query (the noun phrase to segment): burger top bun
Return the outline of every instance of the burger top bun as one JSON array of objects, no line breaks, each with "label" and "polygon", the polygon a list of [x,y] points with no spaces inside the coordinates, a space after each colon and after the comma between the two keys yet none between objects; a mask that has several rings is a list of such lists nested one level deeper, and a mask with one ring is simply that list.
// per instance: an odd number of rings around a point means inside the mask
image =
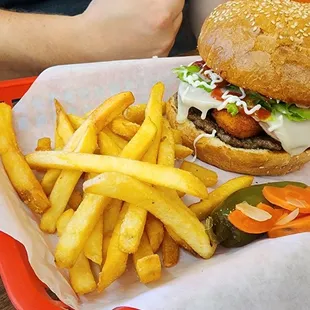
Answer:
[{"label": "burger top bun", "polygon": [[310,107],[310,3],[303,3],[286,0],[239,0],[227,2],[217,7],[203,25],[198,41],[198,50],[207,65],[229,82],[238,86],[255,91],[272,98],[281,100],[287,103],[293,103],[306,107]]}]

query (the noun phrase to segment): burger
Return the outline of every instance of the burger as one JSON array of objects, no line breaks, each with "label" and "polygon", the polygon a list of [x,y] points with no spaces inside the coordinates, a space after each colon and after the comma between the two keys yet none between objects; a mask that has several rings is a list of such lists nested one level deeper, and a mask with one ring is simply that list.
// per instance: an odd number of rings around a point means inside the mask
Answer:
[{"label": "burger", "polygon": [[185,145],[192,148],[199,159],[224,170],[251,175],[282,175],[298,170],[310,160],[310,8],[310,4],[284,0],[272,0],[248,1],[238,0],[224,3],[216,8],[203,24],[198,40],[198,50],[202,60],[173,69],[180,82],[178,92],[170,98],[167,107],[167,116],[172,127],[181,130]]}]

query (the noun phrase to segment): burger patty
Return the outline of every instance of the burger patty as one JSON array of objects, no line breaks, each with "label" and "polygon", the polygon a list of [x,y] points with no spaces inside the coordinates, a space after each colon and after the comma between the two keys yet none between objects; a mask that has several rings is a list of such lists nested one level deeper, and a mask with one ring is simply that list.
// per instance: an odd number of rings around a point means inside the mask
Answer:
[{"label": "burger patty", "polygon": [[237,148],[252,149],[265,149],[273,151],[283,151],[281,144],[276,140],[264,133],[260,135],[254,137],[242,139],[237,138],[230,135],[217,125],[215,121],[211,116],[207,115],[206,119],[201,119],[201,112],[195,108],[191,108],[188,115],[188,119],[194,123],[197,128],[205,132],[210,134],[215,128],[216,132],[216,136],[222,141],[227,144]]}]

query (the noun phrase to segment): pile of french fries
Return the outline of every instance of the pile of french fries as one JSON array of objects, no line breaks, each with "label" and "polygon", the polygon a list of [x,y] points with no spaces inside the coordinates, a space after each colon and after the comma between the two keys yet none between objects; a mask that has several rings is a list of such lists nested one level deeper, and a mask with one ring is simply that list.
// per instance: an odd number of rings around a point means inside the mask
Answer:
[{"label": "pile of french fries", "polygon": [[[218,178],[216,173],[183,159],[192,154],[192,150],[182,145],[181,133],[171,128],[165,116],[164,85],[160,82],[153,86],[147,104],[133,105],[134,99],[133,94],[129,92],[120,93],[108,99],[95,109],[83,116],[68,114],[59,102],[55,99],[56,121],[54,144],[53,149],[50,137],[39,139],[36,150],[24,157],[18,147],[12,124],[12,110],[6,105],[0,103],[0,154],[5,169],[12,184],[21,198],[33,212],[41,215],[40,222],[41,231],[51,234],[57,233],[59,239],[55,252],[55,261],[58,267],[69,269],[70,282],[75,292],[80,295],[86,294],[96,290],[101,291],[107,288],[126,271],[128,259],[132,257],[138,278],[143,283],[153,282],[161,277],[162,267],[171,267],[177,265],[181,247],[200,257],[207,259],[213,255],[218,244],[212,237],[212,225],[201,222],[206,219],[213,209],[235,191],[251,184],[254,178],[244,176],[229,181],[208,194],[207,188],[216,185]],[[181,198],[186,194],[202,199],[199,203],[187,207]],[[97,282],[90,265],[95,263],[102,268]],[[33,169],[44,173],[41,182],[34,176]],[[175,168],[176,160],[184,160],[179,168]],[[77,189],[82,181],[83,191]]]}]

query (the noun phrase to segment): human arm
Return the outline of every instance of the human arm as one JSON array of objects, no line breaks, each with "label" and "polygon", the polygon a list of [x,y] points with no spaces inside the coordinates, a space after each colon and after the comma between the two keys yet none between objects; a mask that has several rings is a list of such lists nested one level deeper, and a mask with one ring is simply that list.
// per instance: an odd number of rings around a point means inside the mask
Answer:
[{"label": "human arm", "polygon": [[184,0],[134,0],[130,1],[124,0],[93,0],[88,9],[82,14],[73,17],[53,15],[20,13],[0,10],[0,79],[13,78],[20,76],[36,75],[45,69],[53,65],[118,59],[141,58],[155,56],[166,56],[172,46],[182,20],[182,11],[184,4]]}]

